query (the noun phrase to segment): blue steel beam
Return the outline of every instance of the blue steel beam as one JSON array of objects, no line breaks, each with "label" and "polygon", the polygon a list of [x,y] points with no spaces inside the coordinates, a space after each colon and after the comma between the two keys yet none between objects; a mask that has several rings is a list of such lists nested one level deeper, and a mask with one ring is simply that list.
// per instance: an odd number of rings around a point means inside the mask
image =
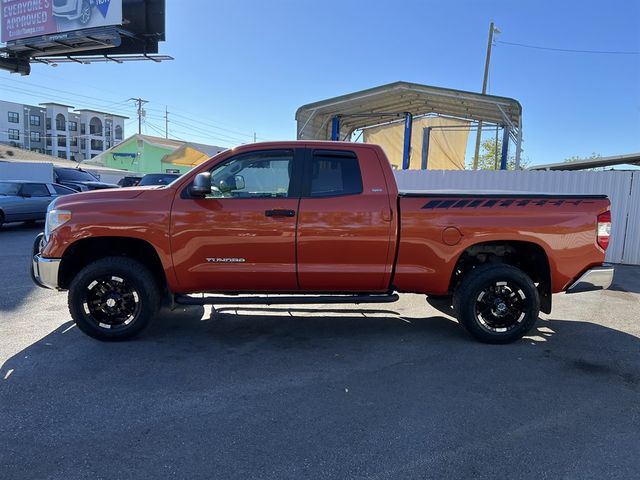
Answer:
[{"label": "blue steel beam", "polygon": [[428,166],[428,162],[429,146],[431,127],[424,127],[423,130],[422,156],[421,170],[426,170]]},{"label": "blue steel beam", "polygon": [[507,170],[507,163],[509,143],[509,138],[510,140],[509,133],[510,135],[509,128],[504,124],[503,129],[502,149],[501,152],[501,165],[500,170]]},{"label": "blue steel beam", "polygon": [[403,160],[403,170],[409,169],[410,163],[411,143],[412,125],[413,115],[409,112],[405,112],[405,124],[404,137]]},{"label": "blue steel beam", "polygon": [[341,116],[337,115],[333,117],[332,122],[332,127],[331,140],[334,141],[339,141],[340,139],[340,117]]}]

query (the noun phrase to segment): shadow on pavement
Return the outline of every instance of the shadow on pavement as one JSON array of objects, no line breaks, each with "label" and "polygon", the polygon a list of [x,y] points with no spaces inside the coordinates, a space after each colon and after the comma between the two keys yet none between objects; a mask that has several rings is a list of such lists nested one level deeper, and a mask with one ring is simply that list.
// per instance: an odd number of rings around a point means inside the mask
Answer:
[{"label": "shadow on pavement", "polygon": [[615,291],[640,293],[640,269],[638,266],[620,265],[615,265],[614,276],[613,282],[609,289]]},{"label": "shadow on pavement", "polygon": [[30,478],[359,478],[585,478],[633,478],[640,464],[636,446],[640,443],[640,342],[635,336],[591,323],[565,320],[541,321],[534,335],[511,345],[495,346],[476,343],[453,321],[444,317],[412,318],[337,310],[338,316],[307,316],[313,309],[245,313],[226,308],[207,315],[197,307],[162,314],[148,332],[138,340],[113,344],[101,343],[84,336],[70,322],[13,356],[0,369],[0,464],[3,479],[22,478],[27,471]]},{"label": "shadow on pavement", "polygon": [[25,302],[30,294],[37,288],[32,282],[29,271],[33,241],[37,235],[44,229],[41,221],[34,224],[24,223],[18,223],[4,224],[0,230],[0,282],[0,312],[14,310]]}]

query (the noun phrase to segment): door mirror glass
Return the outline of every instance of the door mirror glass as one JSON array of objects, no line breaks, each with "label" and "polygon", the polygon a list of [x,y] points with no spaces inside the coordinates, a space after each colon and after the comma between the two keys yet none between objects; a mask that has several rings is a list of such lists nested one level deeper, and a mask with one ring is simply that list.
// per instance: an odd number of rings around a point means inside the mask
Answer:
[{"label": "door mirror glass", "polygon": [[212,190],[211,185],[211,172],[204,172],[196,175],[193,184],[190,189],[190,193],[193,197],[197,197],[202,198],[210,194]]}]

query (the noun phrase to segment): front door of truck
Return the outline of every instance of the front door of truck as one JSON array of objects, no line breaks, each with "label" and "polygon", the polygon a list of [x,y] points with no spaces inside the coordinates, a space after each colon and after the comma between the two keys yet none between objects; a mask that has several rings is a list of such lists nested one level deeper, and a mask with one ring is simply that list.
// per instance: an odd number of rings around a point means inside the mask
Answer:
[{"label": "front door of truck", "polygon": [[305,161],[305,173],[299,211],[297,252],[299,285],[301,290],[323,292],[379,292],[388,290],[393,260],[393,248],[396,224],[391,214],[389,194],[377,156],[370,149],[360,149],[357,155],[355,150],[309,149]]},{"label": "front door of truck", "polygon": [[180,288],[183,292],[205,291],[214,292],[240,292],[293,291],[297,289],[295,240],[299,198],[297,182],[294,181],[298,154],[295,149],[278,149],[242,153],[231,157],[211,169],[213,193],[205,198],[189,198],[188,188],[178,193],[172,209],[172,221],[171,240],[174,265]]}]

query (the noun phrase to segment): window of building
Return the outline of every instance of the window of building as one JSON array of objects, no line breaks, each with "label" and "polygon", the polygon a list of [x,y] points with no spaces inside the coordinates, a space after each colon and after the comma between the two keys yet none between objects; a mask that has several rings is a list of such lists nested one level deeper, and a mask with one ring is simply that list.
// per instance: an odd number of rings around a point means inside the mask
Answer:
[{"label": "window of building", "polygon": [[352,152],[342,151],[328,151],[316,150],[313,155],[311,167],[311,186],[310,193],[312,197],[351,195],[359,194],[363,191],[361,174],[357,157]]},{"label": "window of building", "polygon": [[41,117],[38,115],[30,115],[30,125],[33,126],[40,126],[41,124]]},{"label": "window of building", "polygon": [[16,129],[9,129],[8,132],[8,136],[9,140],[20,140],[20,131]]},{"label": "window of building", "polygon": [[76,147],[78,146],[78,142],[77,137],[72,137],[70,140],[70,146],[72,147]]},{"label": "window of building", "polygon": [[101,136],[103,132],[103,125],[101,120],[97,117],[93,117],[90,121],[90,132],[88,132],[92,135],[99,135]]},{"label": "window of building", "polygon": [[85,124],[81,124],[81,133],[83,136],[86,132],[86,126]]},{"label": "window of building", "polygon": [[63,150],[58,152],[58,157],[61,158],[65,159],[67,158],[66,151]]},{"label": "window of building", "polygon": [[8,112],[8,122],[11,123],[19,123],[19,113],[15,112]]},{"label": "window of building", "polygon": [[65,115],[59,114],[56,117],[56,129],[59,131],[65,131],[66,129],[66,120],[64,116]]},{"label": "window of building", "polygon": [[26,196],[35,197],[50,197],[50,192],[45,184],[31,183],[25,183],[22,188],[22,195]]},{"label": "window of building", "polygon": [[52,140],[51,136],[47,135],[46,138],[46,145],[47,147],[51,147],[52,145]]},{"label": "window of building", "polygon": [[51,118],[47,117],[46,120],[46,129],[49,130],[51,129]]},{"label": "window of building", "polygon": [[103,150],[103,141],[101,140],[91,140],[91,149],[94,150]]},{"label": "window of building", "polygon": [[116,125],[115,130],[115,139],[118,140],[122,140],[123,136],[123,130],[121,126],[120,125]]},{"label": "window of building", "polygon": [[77,131],[78,129],[78,123],[74,121],[69,121],[68,124],[68,129],[71,131]]},{"label": "window of building", "polygon": [[80,148],[83,150],[87,149],[86,148],[86,141],[85,139],[81,139],[81,144]]},{"label": "window of building", "polygon": [[38,153],[44,154],[45,153],[43,149],[41,148],[33,147],[35,148],[31,148],[31,151]]},{"label": "window of building", "polygon": [[294,153],[290,150],[275,150],[238,155],[228,160],[221,165],[216,167],[211,173],[211,178],[213,190],[210,198],[283,198],[289,196],[290,172]]},{"label": "window of building", "polygon": [[30,141],[34,143],[40,143],[41,141],[41,136],[40,132],[32,132],[34,131],[30,132]]},{"label": "window of building", "polygon": [[57,142],[58,147],[66,147],[67,144],[66,137],[58,137]]}]

